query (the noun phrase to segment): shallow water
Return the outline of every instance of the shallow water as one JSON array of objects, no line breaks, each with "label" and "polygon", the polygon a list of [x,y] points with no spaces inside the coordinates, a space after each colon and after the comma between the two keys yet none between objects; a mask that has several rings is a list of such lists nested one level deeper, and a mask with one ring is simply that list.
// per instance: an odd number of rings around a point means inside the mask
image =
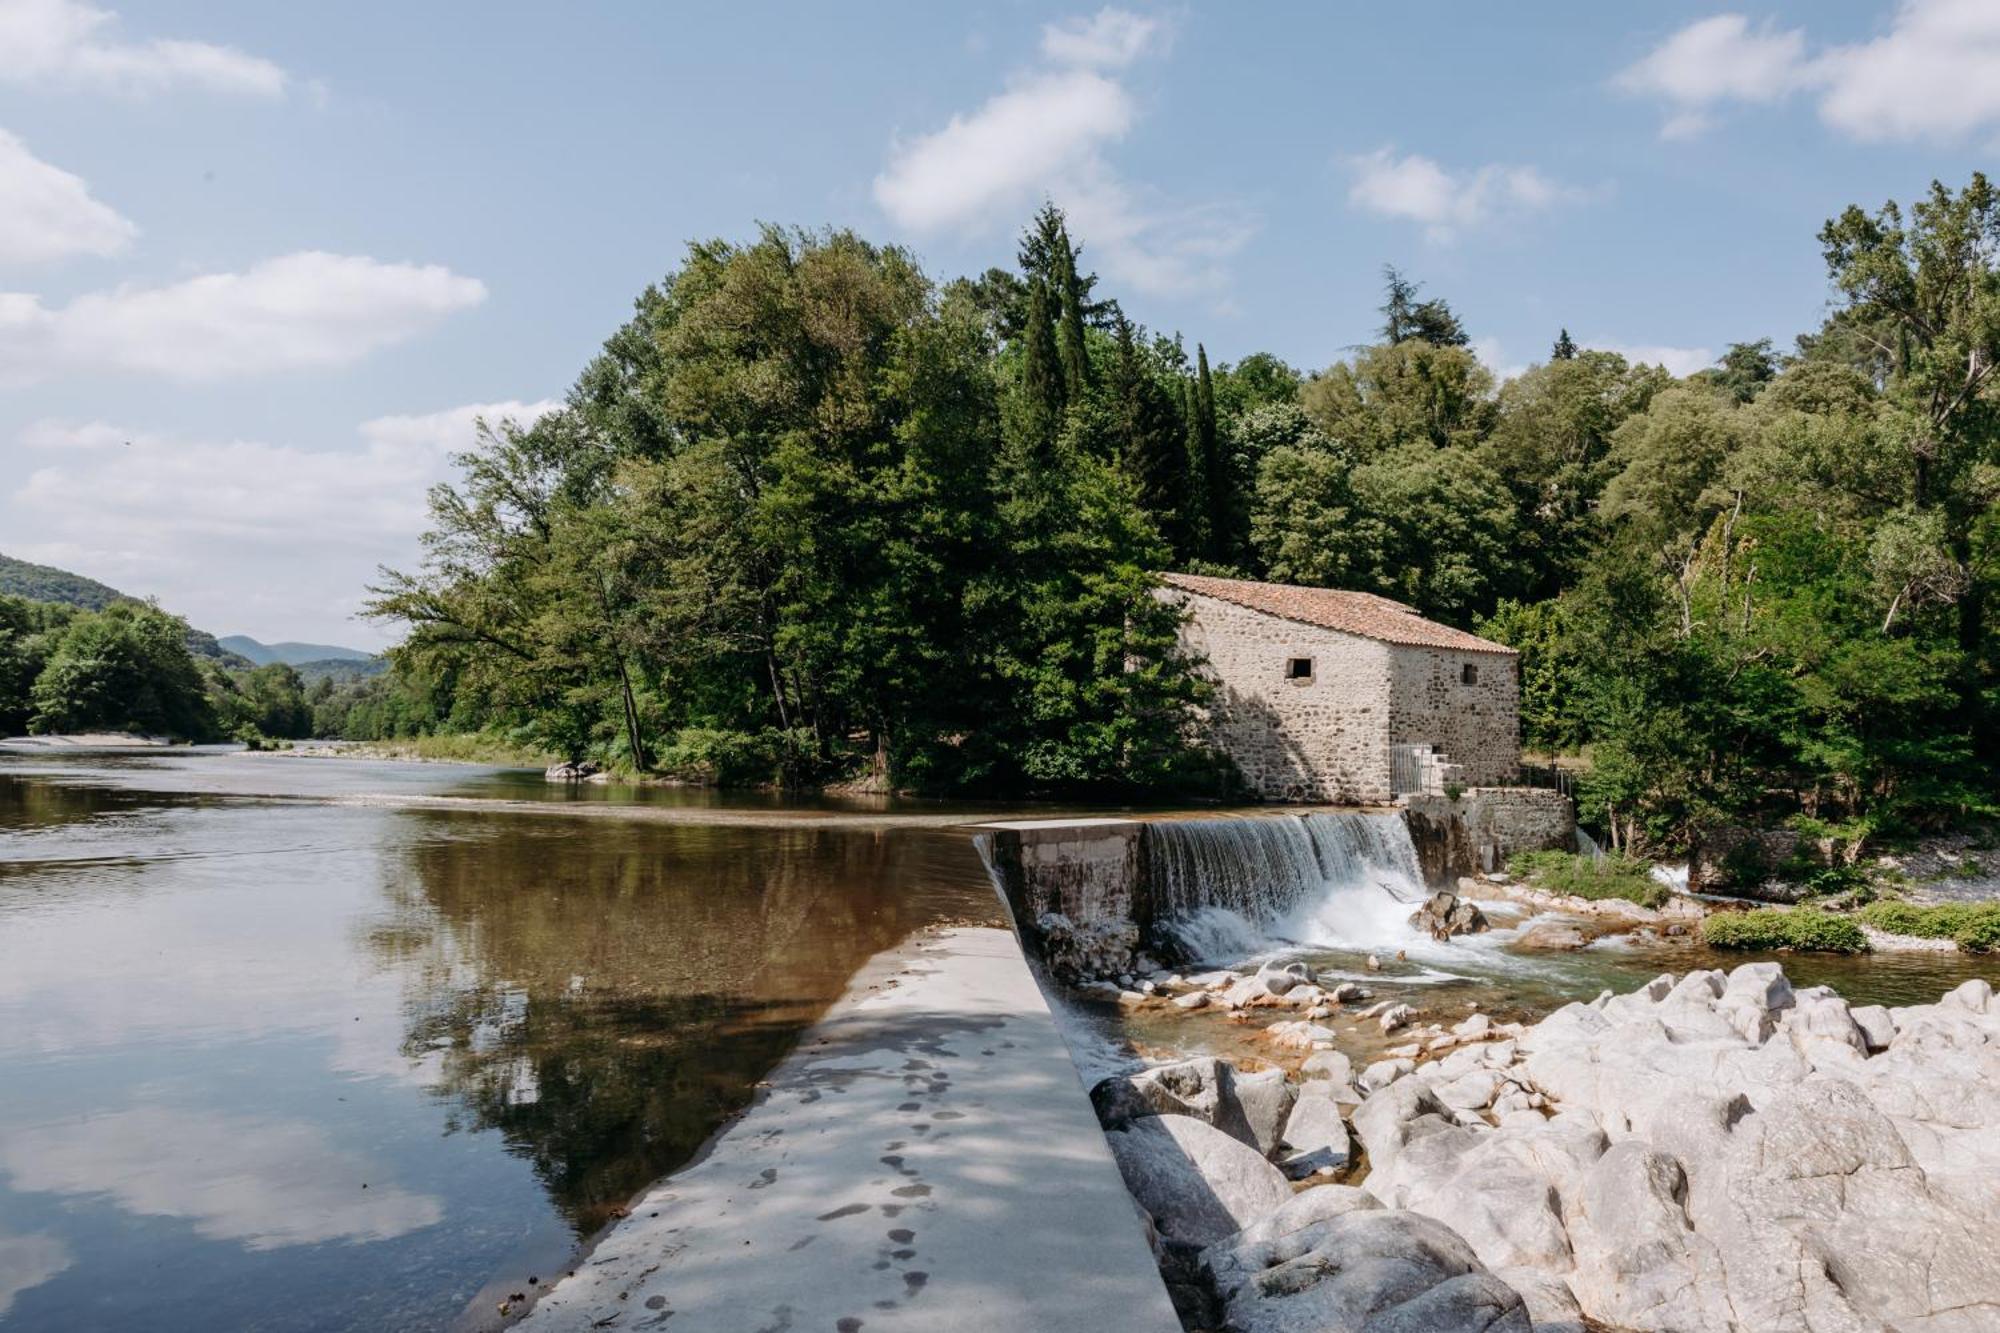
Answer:
[{"label": "shallow water", "polygon": [[731,828],[338,804],[328,798],[368,792],[586,800],[523,775],[454,766],[182,755],[0,757],[0,1329],[161,1328],[355,1329],[477,1327],[532,1276],[545,1281],[638,1190],[691,1157],[869,957],[931,920],[998,918],[991,887],[967,837],[954,831]]}]

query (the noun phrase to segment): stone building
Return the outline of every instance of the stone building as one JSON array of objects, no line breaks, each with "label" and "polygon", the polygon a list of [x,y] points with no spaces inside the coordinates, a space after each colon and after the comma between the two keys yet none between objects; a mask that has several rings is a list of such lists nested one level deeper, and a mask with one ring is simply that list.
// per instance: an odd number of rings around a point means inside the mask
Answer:
[{"label": "stone building", "polygon": [[1207,717],[1213,741],[1234,761],[1251,789],[1265,799],[1333,803],[1386,803],[1404,795],[1507,784],[1519,775],[1518,660],[1515,650],[1424,618],[1402,604],[1372,594],[1168,573],[1159,595],[1183,604],[1189,616],[1181,632],[1183,647],[1205,659],[1218,688]]}]

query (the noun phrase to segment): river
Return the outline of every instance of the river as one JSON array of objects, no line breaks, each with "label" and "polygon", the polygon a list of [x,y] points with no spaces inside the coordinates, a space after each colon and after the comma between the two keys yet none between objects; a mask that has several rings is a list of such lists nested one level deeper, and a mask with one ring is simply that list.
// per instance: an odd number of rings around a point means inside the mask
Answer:
[{"label": "river", "polygon": [[[948,827],[963,816],[905,803],[777,804],[678,791],[550,788],[534,774],[453,766],[185,753],[0,757],[0,1330],[256,1328],[277,1330],[487,1327],[504,1297],[550,1279],[640,1188],[691,1159],[870,956],[934,920],[998,921],[991,885],[966,834]],[[535,818],[625,804],[634,818]]]}]

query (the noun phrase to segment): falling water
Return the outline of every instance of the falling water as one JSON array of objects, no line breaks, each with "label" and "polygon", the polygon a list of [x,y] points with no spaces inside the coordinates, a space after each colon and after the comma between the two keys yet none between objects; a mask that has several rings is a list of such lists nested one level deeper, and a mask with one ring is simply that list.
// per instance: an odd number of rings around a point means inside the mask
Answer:
[{"label": "falling water", "polygon": [[1600,862],[1604,859],[1604,852],[1594,838],[1579,825],[1573,829],[1578,854],[1590,857],[1593,863]]},{"label": "falling water", "polygon": [[1145,881],[1156,934],[1195,959],[1240,958],[1280,943],[1373,946],[1416,938],[1407,918],[1426,892],[1415,849],[1400,816],[1350,813],[1318,813],[1160,822],[1148,826],[1143,847]]}]

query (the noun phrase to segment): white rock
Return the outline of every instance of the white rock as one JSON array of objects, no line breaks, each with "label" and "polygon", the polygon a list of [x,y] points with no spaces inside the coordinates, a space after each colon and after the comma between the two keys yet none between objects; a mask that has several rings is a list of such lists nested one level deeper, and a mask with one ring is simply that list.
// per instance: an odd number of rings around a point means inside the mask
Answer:
[{"label": "white rock", "polygon": [[1193,991],[1174,997],[1172,1004],[1178,1008],[1191,1011],[1207,1007],[1211,998],[1209,993],[1205,991]]},{"label": "white rock", "polygon": [[1170,1245],[1198,1249],[1218,1242],[1282,1205],[1292,1194],[1282,1174],[1253,1149],[1201,1121],[1178,1115],[1144,1117],[1105,1135],[1130,1194],[1151,1216],[1162,1239]]},{"label": "white rock", "polygon": [[1379,1017],[1380,1028],[1385,1034],[1396,1030],[1406,1025],[1413,1015],[1413,1010],[1407,1004],[1397,1004],[1384,1011]]}]

